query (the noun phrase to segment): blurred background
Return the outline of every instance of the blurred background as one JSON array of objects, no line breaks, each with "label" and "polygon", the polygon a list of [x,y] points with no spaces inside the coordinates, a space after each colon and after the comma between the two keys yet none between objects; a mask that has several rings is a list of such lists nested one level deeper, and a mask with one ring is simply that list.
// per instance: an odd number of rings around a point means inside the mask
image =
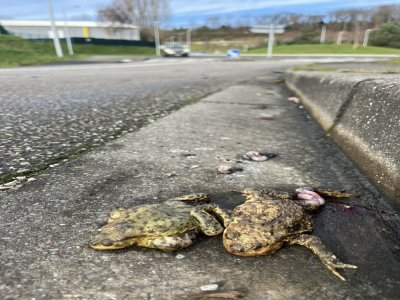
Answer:
[{"label": "blurred background", "polygon": [[185,45],[191,55],[211,54],[224,55],[228,49],[237,49],[243,54],[265,54],[270,33],[254,30],[255,26],[281,26],[282,32],[276,31],[273,41],[275,54],[400,54],[400,1],[354,1],[350,3],[341,0],[261,1],[198,1],[194,3],[178,0],[122,0],[68,1],[46,0],[34,2],[22,0],[13,2],[0,0],[0,65],[15,65],[36,63],[34,56],[39,57],[39,63],[54,59],[55,52],[52,46],[54,38],[59,40],[63,58],[59,55],[59,59],[78,59],[88,55],[128,54],[133,55],[166,55],[165,49],[173,45]]}]

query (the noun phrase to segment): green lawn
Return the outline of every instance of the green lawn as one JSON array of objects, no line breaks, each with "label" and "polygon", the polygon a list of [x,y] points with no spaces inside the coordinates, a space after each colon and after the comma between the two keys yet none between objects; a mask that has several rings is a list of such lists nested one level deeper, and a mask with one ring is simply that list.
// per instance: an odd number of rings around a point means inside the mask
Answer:
[{"label": "green lawn", "polygon": [[67,55],[67,48],[65,43],[61,43],[65,57],[61,58],[56,57],[53,41],[45,42],[34,42],[22,39],[18,37],[5,35],[0,35],[0,67],[8,67],[26,65],[42,64],[46,63],[69,60],[77,60],[90,55],[154,55],[154,48],[148,47],[122,46],[84,45],[80,45],[76,44],[73,46],[75,55],[71,56]]},{"label": "green lawn", "polygon": [[17,37],[5,35],[0,35],[0,66],[4,67],[9,66],[27,65],[44,63],[59,60],[61,60],[54,57],[54,49],[52,49],[48,46],[43,46],[43,45],[26,41]]},{"label": "green lawn", "polygon": [[[400,55],[400,49],[389,48],[369,46],[367,47],[362,47],[362,45],[355,49],[353,49],[352,45],[342,45],[338,46],[333,44],[307,44],[303,45],[281,45],[273,47],[273,53],[276,54],[387,54],[391,54]],[[246,52],[243,52],[243,54],[266,54],[266,46],[261,48],[252,49]]]},{"label": "green lawn", "polygon": [[[154,55],[154,48],[150,47],[128,46],[82,45],[74,44],[74,56],[65,55],[62,59],[56,57],[52,41],[44,42],[34,42],[16,37],[5,35],[0,35],[0,67],[5,67],[40,64],[69,60],[77,60],[92,55]],[[391,54],[400,55],[400,49],[377,47],[359,47],[353,50],[352,45],[343,45],[339,46],[330,44],[314,44],[310,45],[282,45],[274,47],[273,54]],[[209,52],[217,50],[225,54],[227,47],[221,47],[213,45],[203,45],[201,46],[193,45],[193,51],[204,51]],[[261,48],[252,49],[246,52],[240,51],[244,54],[266,54],[266,46]],[[67,53],[66,44],[62,43],[63,53]]]}]

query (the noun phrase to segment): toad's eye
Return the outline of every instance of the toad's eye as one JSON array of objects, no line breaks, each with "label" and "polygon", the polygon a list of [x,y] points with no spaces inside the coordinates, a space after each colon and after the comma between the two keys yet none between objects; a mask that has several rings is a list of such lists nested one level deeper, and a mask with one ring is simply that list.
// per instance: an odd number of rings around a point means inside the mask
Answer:
[{"label": "toad's eye", "polygon": [[105,246],[111,246],[113,244],[112,240],[108,239],[105,239],[101,241],[101,244]]},{"label": "toad's eye", "polygon": [[229,239],[235,239],[239,237],[240,236],[240,232],[239,232],[232,230],[227,230],[226,234],[225,232],[225,237]]}]

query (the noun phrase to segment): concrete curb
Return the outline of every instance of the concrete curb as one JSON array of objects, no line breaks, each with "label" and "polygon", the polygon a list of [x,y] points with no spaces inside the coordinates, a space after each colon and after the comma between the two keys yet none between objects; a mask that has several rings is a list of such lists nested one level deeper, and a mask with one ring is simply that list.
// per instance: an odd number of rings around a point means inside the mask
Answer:
[{"label": "concrete curb", "polygon": [[400,151],[398,145],[400,138],[400,80],[393,75],[369,74],[351,74],[301,71],[287,71],[286,76],[286,85],[301,98],[303,103],[306,108],[322,127],[328,135],[330,135],[346,154],[350,156],[369,177],[396,206],[400,206]]}]

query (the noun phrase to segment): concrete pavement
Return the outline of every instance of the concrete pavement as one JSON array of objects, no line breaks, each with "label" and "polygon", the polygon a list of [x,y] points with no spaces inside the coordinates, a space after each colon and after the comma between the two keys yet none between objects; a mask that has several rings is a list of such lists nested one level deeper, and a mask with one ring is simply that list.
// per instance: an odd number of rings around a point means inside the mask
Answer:
[{"label": "concrete pavement", "polygon": [[185,105],[244,79],[263,74],[269,69],[288,65],[290,63],[251,62],[237,61],[233,63],[218,61],[179,59],[164,60],[160,59],[139,62],[78,65],[28,67],[9,69],[0,69],[0,117],[1,121],[0,134],[0,185],[9,181],[13,177],[34,176],[53,165],[96,147],[129,131],[133,131]]},{"label": "concrete pavement", "polygon": [[[233,86],[218,92],[103,146],[51,169],[21,187],[0,193],[0,207],[2,214],[0,221],[0,295],[2,299],[207,299],[200,287],[217,282],[220,291],[250,299],[346,299],[375,298],[398,299],[400,279],[399,271],[399,238],[400,218],[368,181],[329,139],[324,138],[323,133],[302,108],[286,100],[289,95],[277,75],[265,74],[248,83]],[[342,261],[359,266],[357,270],[342,271],[348,282],[341,282],[329,272],[311,252],[301,247],[288,247],[268,256],[248,258],[232,256],[223,248],[220,236],[210,238],[200,237],[193,246],[177,253],[169,253],[133,247],[125,250],[100,252],[88,248],[87,243],[112,208],[159,202],[185,193],[202,192],[211,193],[215,202],[225,208],[232,208],[244,201],[233,191],[247,187],[291,189],[305,185],[338,187],[362,194],[359,198],[330,201],[315,216],[315,232]],[[242,161],[239,156],[250,149],[277,153],[277,157],[261,163]],[[219,174],[216,169],[220,163],[235,163],[242,167],[243,171],[228,175]]]}]

